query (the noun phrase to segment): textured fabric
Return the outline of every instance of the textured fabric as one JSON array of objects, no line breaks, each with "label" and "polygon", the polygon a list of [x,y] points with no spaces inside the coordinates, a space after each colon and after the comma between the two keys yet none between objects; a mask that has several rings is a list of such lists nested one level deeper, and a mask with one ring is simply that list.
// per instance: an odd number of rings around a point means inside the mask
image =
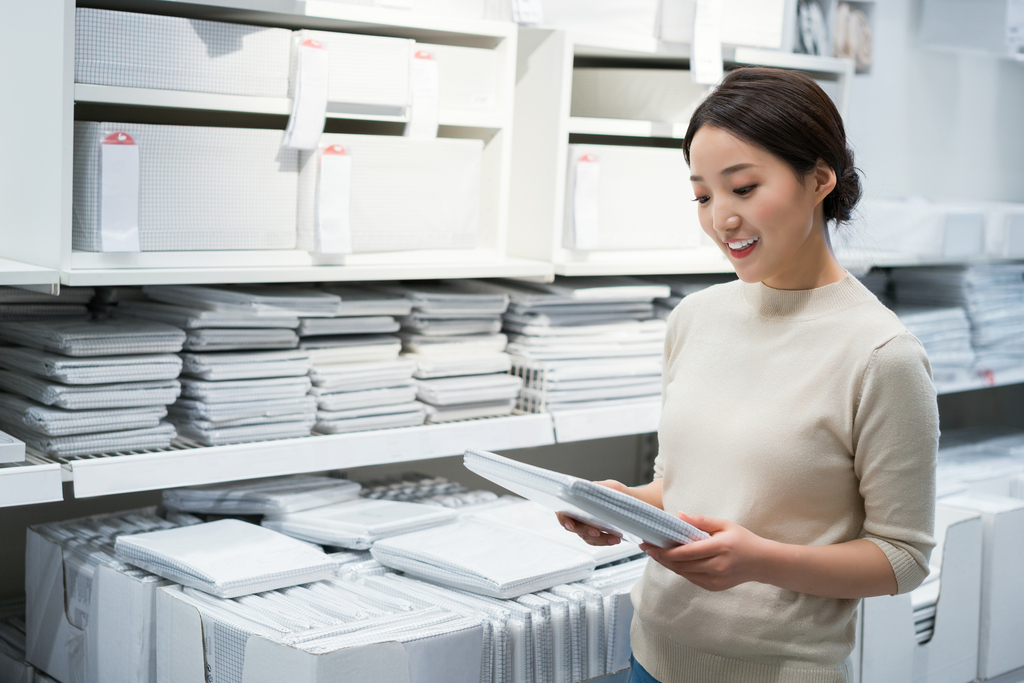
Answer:
[{"label": "textured fabric", "polygon": [[100,220],[100,161],[102,140],[112,132],[126,132],[139,148],[139,235],[141,251],[294,249],[296,244],[296,206],[298,151],[280,147],[283,131],[75,121],[72,223],[72,248],[84,251],[102,251]]},{"label": "textured fabric", "polygon": [[43,436],[31,431],[18,428],[12,424],[5,425],[11,434],[24,441],[29,446],[48,456],[59,457],[72,457],[105,453],[122,452],[152,449],[167,449],[176,435],[174,426],[166,422],[162,422],[156,427],[150,428],[57,437]]},{"label": "textured fabric", "polygon": [[0,326],[0,338],[20,345],[70,356],[110,356],[132,354],[174,353],[180,351],[185,340],[185,333],[179,329],[162,323],[146,321],[126,320],[82,321],[76,320],[11,323]]},{"label": "textured fabric", "polygon": [[[662,477],[664,510],[729,519],[766,538],[799,545],[837,544],[863,537],[877,543],[892,563],[900,593],[910,591],[923,581],[934,542],[934,473],[939,425],[934,391],[923,346],[851,275],[841,281],[815,290],[785,291],[739,282],[715,286],[685,298],[670,317],[666,343],[663,403],[655,476]],[[821,598],[751,581],[723,592],[706,592],[652,561],[632,595],[637,610],[632,629],[633,650],[646,669],[663,682],[702,680],[729,682],[849,682],[848,658],[854,642],[856,600]]]},{"label": "textured fabric", "polygon": [[124,382],[168,380],[177,378],[182,368],[182,360],[175,354],[148,354],[123,356],[73,357],[27,348],[10,347],[0,349],[0,367],[15,372],[22,372],[66,384],[104,384]]}]

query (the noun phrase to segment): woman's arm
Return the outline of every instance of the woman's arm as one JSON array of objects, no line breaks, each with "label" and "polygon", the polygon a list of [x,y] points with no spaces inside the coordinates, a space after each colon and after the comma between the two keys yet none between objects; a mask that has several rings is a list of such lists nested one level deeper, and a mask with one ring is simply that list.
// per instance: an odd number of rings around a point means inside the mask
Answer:
[{"label": "woman's arm", "polygon": [[825,597],[854,599],[897,593],[897,581],[890,562],[878,545],[863,539],[832,545],[807,546],[781,543],[765,539],[734,523],[716,519],[681,514],[681,519],[711,534],[711,538],[670,549],[663,549],[645,544],[641,546],[651,558],[700,587],[713,591],[724,590],[749,581],[771,584],[792,591]]},{"label": "woman's arm", "polygon": [[[567,530],[577,534],[588,544],[600,546],[618,544],[621,539],[617,536],[605,532],[565,515],[556,513],[559,522]],[[662,498],[662,480],[659,478],[647,485],[636,487],[628,487],[620,482],[613,480],[599,481],[595,483],[626,493],[660,509],[663,509]]]}]

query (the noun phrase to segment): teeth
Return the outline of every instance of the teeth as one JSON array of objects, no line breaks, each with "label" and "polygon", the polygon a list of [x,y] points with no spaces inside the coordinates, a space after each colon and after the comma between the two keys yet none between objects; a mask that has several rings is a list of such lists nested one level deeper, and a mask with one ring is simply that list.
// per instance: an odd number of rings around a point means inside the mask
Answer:
[{"label": "teeth", "polygon": [[731,242],[727,244],[731,250],[742,250],[757,242],[760,238],[751,238],[753,239],[746,240],[739,242]]}]

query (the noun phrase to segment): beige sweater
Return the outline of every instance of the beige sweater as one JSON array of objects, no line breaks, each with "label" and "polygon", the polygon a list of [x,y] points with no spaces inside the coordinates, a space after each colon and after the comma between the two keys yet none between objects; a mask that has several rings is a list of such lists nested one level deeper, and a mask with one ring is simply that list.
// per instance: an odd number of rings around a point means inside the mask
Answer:
[{"label": "beige sweater", "polygon": [[[864,537],[876,543],[891,561],[901,594],[922,583],[933,546],[934,471],[938,437],[938,413],[927,357],[919,341],[857,280],[849,275],[839,282],[814,290],[786,291],[735,281],[686,297],[669,318],[656,476],[663,477],[663,508],[731,520],[766,538],[792,544],[836,544]],[[721,592],[707,592],[652,561],[633,592],[632,646],[637,660],[661,683],[845,683],[851,679],[849,657],[853,646],[856,600],[822,598],[752,582]]]}]

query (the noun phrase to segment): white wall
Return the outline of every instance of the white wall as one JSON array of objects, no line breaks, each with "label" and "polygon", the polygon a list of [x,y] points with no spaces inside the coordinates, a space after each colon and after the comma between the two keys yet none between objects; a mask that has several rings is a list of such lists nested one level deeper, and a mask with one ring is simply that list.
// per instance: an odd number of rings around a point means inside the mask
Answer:
[{"label": "white wall", "polygon": [[865,172],[866,196],[885,198],[919,195],[932,200],[996,200],[1024,202],[1024,63],[977,55],[957,54],[920,47],[917,34],[921,0],[878,0],[875,5],[874,63],[871,75],[855,76],[847,115],[847,130],[860,168]]}]

